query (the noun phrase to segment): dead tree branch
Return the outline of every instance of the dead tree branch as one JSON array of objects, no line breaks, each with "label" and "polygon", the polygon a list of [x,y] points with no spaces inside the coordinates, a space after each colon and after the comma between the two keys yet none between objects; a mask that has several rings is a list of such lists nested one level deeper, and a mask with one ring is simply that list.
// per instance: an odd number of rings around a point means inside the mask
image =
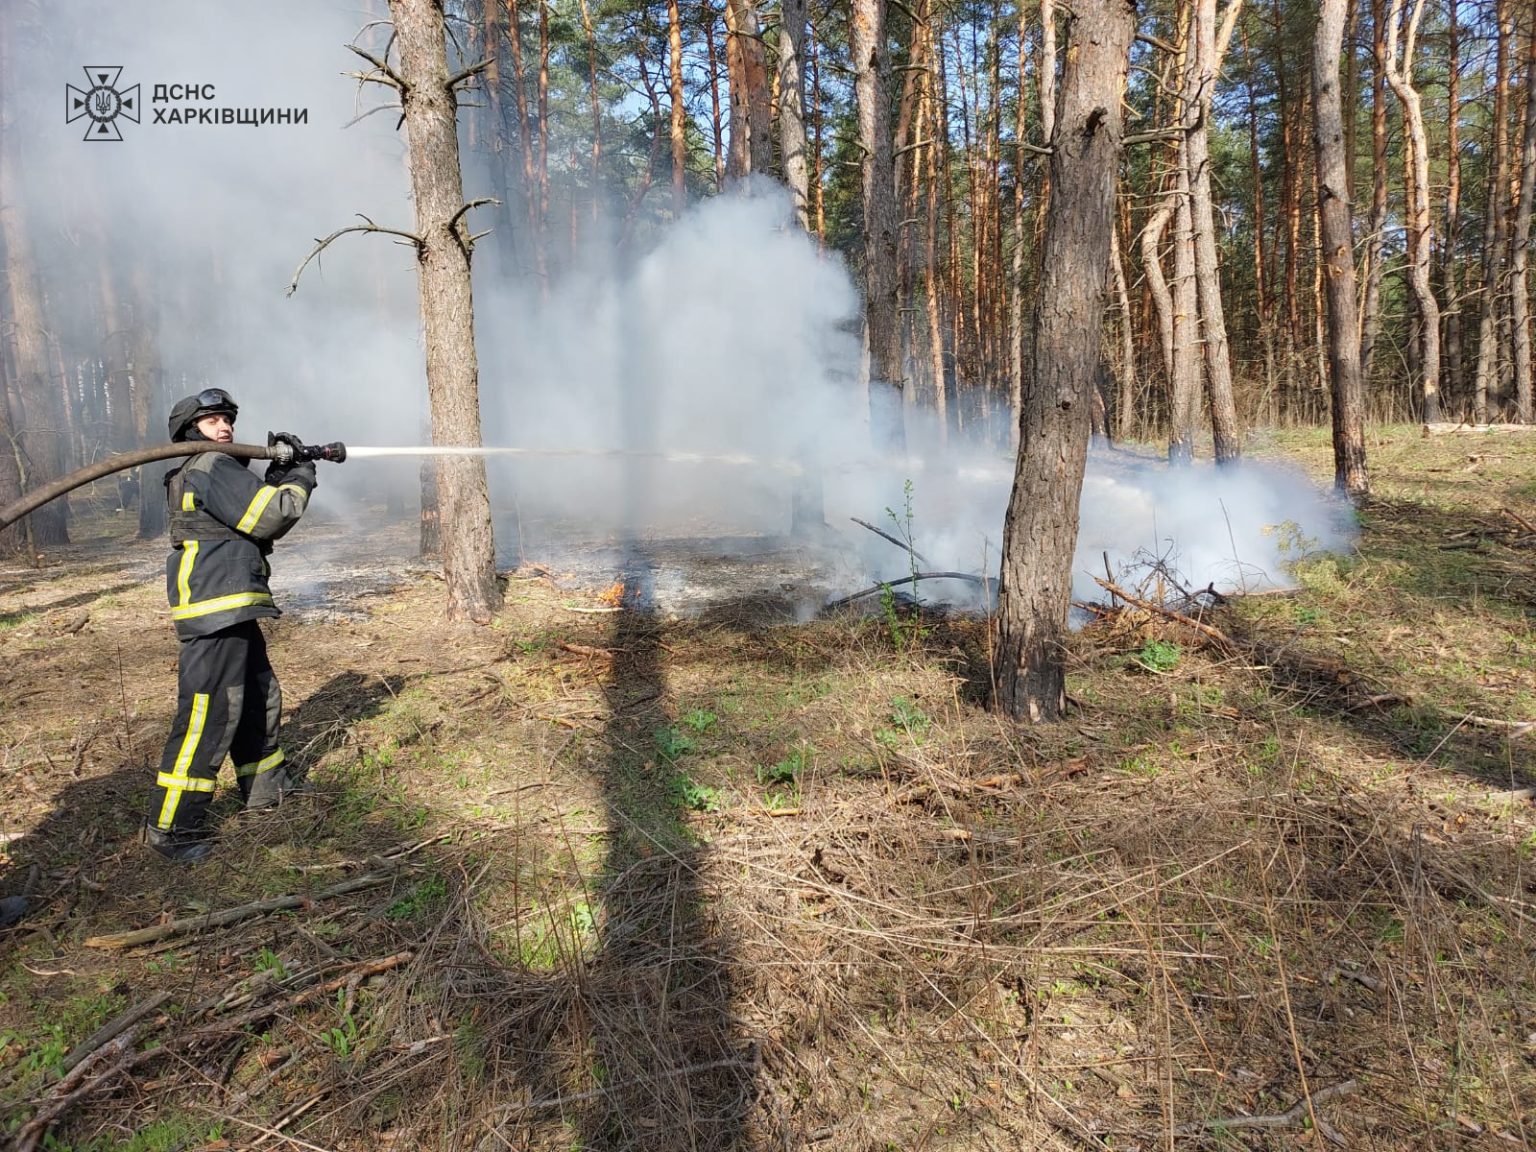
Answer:
[{"label": "dead tree branch", "polygon": [[838,608],[868,596],[877,594],[887,589],[924,580],[939,579],[952,579],[975,584],[984,588],[988,585],[988,581],[974,574],[949,571],[926,572],[890,581],[885,581],[850,595],[831,602],[827,606],[828,610]]},{"label": "dead tree branch", "polygon": [[389,882],[399,874],[392,870],[387,872],[367,874],[332,886],[312,896],[288,895],[253,902],[205,915],[186,918],[141,929],[87,938],[84,942],[87,947],[110,949],[130,947],[175,936],[203,931],[275,911],[303,907],[309,904]]},{"label": "dead tree branch", "polygon": [[1239,647],[1221,630],[1174,610],[1129,593],[1115,583],[1095,576],[1094,581],[1107,591],[1133,606],[1166,618],[1198,632],[1229,655],[1236,653]]},{"label": "dead tree branch", "polygon": [[359,217],[364,220],[365,224],[342,228],[323,239],[317,239],[316,246],[305,258],[298,267],[290,283],[285,290],[285,295],[290,297],[296,292],[299,280],[304,270],[311,261],[315,259],[333,242],[345,234],[356,232],[389,234],[408,240],[420,251],[425,245],[424,238],[414,233],[376,225],[367,217],[359,213]]},{"label": "dead tree branch", "polygon": [[347,44],[347,48],[373,66],[374,72],[362,74],[350,74],[365,82],[374,82],[393,87],[404,93],[407,87],[405,80],[384,61],[354,44]]},{"label": "dead tree branch", "polygon": [[850,517],[851,521],[865,528],[907,552],[916,559],[925,564],[931,561],[908,543],[876,526],[856,517]]},{"label": "dead tree branch", "polygon": [[447,86],[451,92],[460,84],[488,68],[492,62],[492,58],[488,57],[454,75],[448,80]]}]

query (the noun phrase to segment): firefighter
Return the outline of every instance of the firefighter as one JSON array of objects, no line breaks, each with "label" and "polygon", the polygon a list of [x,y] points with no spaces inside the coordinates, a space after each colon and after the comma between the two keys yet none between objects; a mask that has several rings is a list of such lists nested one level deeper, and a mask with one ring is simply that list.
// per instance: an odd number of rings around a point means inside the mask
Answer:
[{"label": "firefighter", "polygon": [[[145,843],[170,860],[193,863],[212,851],[204,824],[219,769],[227,755],[233,760],[236,781],[248,811],[272,806],[304,786],[304,779],[277,744],[282,698],[258,621],[279,616],[268,583],[272,544],[290,530],[302,515],[317,481],[313,462],[269,463],[264,481],[258,481],[246,462],[216,451],[193,455],[165,477],[171,547],[166,569],[167,595],[180,644],[177,711],[156,778],[144,832]],[[227,391],[213,387],[176,402],[169,415],[170,440],[231,443],[238,407]],[[275,438],[299,447],[298,437],[279,433]]]}]

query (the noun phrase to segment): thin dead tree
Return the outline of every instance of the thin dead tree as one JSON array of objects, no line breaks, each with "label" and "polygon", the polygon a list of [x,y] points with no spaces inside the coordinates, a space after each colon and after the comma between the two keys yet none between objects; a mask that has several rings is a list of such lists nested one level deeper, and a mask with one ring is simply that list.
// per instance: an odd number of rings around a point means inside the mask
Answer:
[{"label": "thin dead tree", "polygon": [[1037,722],[1059,719],[1066,707],[1064,642],[1070,601],[1080,498],[1090,432],[1091,398],[1101,357],[1105,294],[1114,221],[1115,178],[1122,133],[1122,103],[1136,10],[1130,0],[1075,0],[1069,21],[1050,165],[1052,193],[1045,220],[1034,364],[1023,400],[1019,456],[1005,525],[998,615],[999,627],[996,663],[997,705],[1011,717]]},{"label": "thin dead tree", "polygon": [[[1430,211],[1428,151],[1420,95],[1412,83],[1412,63],[1425,0],[1415,0],[1411,14],[1403,21],[1404,0],[1392,0],[1387,22],[1386,77],[1403,108],[1408,148],[1407,164],[1410,176],[1410,206],[1408,227],[1411,288],[1419,311],[1422,418],[1427,424],[1440,420],[1439,378],[1440,374],[1440,311],[1431,285],[1430,262],[1433,245],[1433,225]],[[1402,52],[1399,58],[1400,24],[1402,28]]]},{"label": "thin dead tree", "polygon": [[[416,231],[382,227],[363,217],[364,223],[343,228],[322,239],[299,266],[287,291],[292,294],[305,267],[340,236],[355,232],[388,234],[411,243],[417,252],[433,444],[479,447],[481,432],[470,263],[477,235],[470,232],[465,218],[473,208],[493,202],[489,198],[463,200],[456,117],[457,91],[490,64],[487,59],[451,75],[449,71],[443,11],[436,0],[389,0],[394,26],[389,48],[377,56],[355,45],[348,46],[371,66],[356,78],[392,89],[399,96],[409,147],[409,164],[416,215]],[[444,456],[437,460],[436,476],[448,618],[487,624],[500,606],[486,469],[482,457]]]}]

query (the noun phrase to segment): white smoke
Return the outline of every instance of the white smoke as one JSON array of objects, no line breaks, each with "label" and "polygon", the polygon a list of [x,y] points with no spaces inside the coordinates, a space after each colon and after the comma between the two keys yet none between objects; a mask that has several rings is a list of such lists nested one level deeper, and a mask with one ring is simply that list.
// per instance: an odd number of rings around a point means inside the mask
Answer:
[{"label": "white smoke", "polygon": [[[271,0],[258,18],[235,6],[186,0],[134,3],[66,0],[53,36],[15,5],[0,10],[19,68],[8,113],[21,151],[20,184],[57,309],[75,307],[63,327],[107,326],[87,305],[107,248],[151,283],[172,395],[217,382],[240,398],[242,440],[284,428],[316,441],[409,445],[425,442],[426,392],[413,254],[380,236],[346,236],[309,268],[293,300],[282,291],[314,239],[366,216],[385,226],[414,227],[395,115],[383,113],[346,128],[358,111],[353,58],[343,47],[365,20],[352,3]],[[990,447],[955,437],[942,457],[930,412],[906,409],[913,459],[873,460],[867,402],[859,388],[859,296],[844,264],[791,225],[785,194],[761,183],[741,194],[703,200],[661,233],[644,233],[615,256],[619,222],[588,228],[545,286],[518,274],[497,241],[527,246],[520,215],[499,216],[503,232],[476,250],[476,317],[485,444],[543,449],[627,450],[632,456],[494,459],[489,463],[503,559],[568,544],[623,539],[705,538],[750,541],[788,534],[795,465],[819,466],[828,523],[841,537],[827,546],[855,559],[839,580],[893,579],[909,572],[906,555],[848,520],[854,515],[914,541],[926,568],[996,573],[1012,467]],[[1284,579],[1276,524],[1293,521],[1302,537],[1338,542],[1329,500],[1301,477],[1268,466],[1174,471],[1100,452],[1090,461],[1077,565],[1080,596],[1096,591],[1086,574],[1130,562],[1142,551],[1164,556],[1196,588]],[[214,83],[220,107],[306,107],[304,127],[177,126],[125,123],[123,144],[85,144],[59,114],[61,89],[95,61],[112,61],[149,101],[154,83]],[[315,518],[344,553],[350,524],[367,531],[382,520],[381,489],[414,494],[418,461],[361,460],[322,471]],[[466,151],[465,197],[488,196],[491,182]],[[656,453],[752,457],[757,464],[678,463]],[[960,596],[963,587],[923,585],[921,596]]]}]

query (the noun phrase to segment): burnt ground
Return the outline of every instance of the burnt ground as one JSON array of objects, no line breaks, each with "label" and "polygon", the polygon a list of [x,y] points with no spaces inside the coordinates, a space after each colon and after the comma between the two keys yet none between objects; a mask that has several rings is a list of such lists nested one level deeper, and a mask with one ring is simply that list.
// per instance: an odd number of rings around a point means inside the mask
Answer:
[{"label": "burnt ground", "polygon": [[[176,645],[162,605],[160,545],[123,542],[87,499],[76,504],[85,544],[0,572],[0,896],[26,896],[28,915],[0,933],[0,1131],[55,1148],[563,1149],[998,1148],[1496,1148],[1530,1144],[1536,1099],[1535,814],[1536,722],[1536,463],[1527,452],[1388,429],[1371,443],[1377,496],[1365,506],[1357,552],[1298,556],[1295,590],[1210,609],[1223,643],[1142,612],[1109,612],[1072,639],[1069,721],[1021,730],[985,711],[987,628],[963,617],[811,612],[841,575],[774,540],[594,541],[506,574],[507,607],[486,629],[446,625],[439,578],[408,555],[411,529],[349,537],[342,557],[299,530],[275,556],[286,615],[270,632],[287,704],[286,746],[310,767],[315,794],[253,818],[220,793],[215,856],[192,869],[166,865],[133,840],[174,697]],[[1309,432],[1259,445],[1327,475],[1327,441]]]}]

